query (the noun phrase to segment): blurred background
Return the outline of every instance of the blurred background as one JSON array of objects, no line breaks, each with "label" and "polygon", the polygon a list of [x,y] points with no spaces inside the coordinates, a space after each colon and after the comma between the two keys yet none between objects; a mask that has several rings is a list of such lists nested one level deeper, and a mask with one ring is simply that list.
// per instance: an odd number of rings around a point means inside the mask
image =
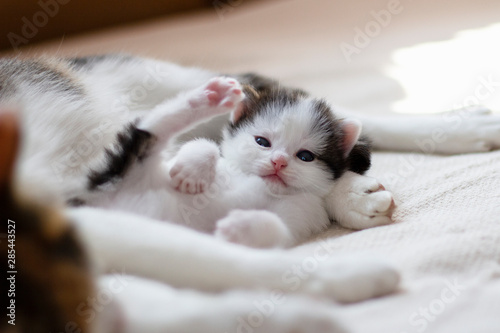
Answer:
[{"label": "blurred background", "polygon": [[69,56],[118,52],[124,52],[207,68],[224,73],[253,71],[280,79],[285,84],[301,87],[332,102],[359,112],[377,114],[390,113],[423,113],[438,112],[473,104],[481,104],[500,111],[500,72],[498,62],[500,58],[500,1],[494,0],[278,0],[187,0],[183,1],[151,0],[1,0],[0,10],[3,14],[1,22],[0,55],[36,56],[42,54]]}]

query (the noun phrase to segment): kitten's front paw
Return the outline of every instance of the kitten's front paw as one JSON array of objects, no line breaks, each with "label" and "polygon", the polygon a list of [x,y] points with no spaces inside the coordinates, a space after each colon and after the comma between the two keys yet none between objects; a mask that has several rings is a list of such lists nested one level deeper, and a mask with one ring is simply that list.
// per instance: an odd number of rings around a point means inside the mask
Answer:
[{"label": "kitten's front paw", "polygon": [[194,140],[183,145],[175,157],[175,162],[169,172],[171,185],[179,191],[188,194],[196,194],[204,192],[213,182],[215,178],[217,160],[219,156],[219,151],[217,146],[212,142],[205,140]]},{"label": "kitten's front paw", "polygon": [[332,190],[326,199],[327,210],[331,217],[341,225],[348,228],[355,229],[362,229],[389,224],[392,222],[392,214],[396,206],[392,194],[386,190],[376,179],[351,172],[346,172],[343,176],[338,179],[333,186]]},{"label": "kitten's front paw", "polygon": [[193,96],[188,100],[191,107],[200,109],[211,114],[218,114],[227,113],[234,110],[235,108],[239,107],[240,102],[244,99],[244,94],[241,86],[237,80],[226,77],[217,77],[210,80],[202,87],[196,90]]},{"label": "kitten's front paw", "polygon": [[315,275],[308,277],[304,286],[305,291],[313,294],[328,295],[337,301],[345,303],[356,302],[388,294],[394,292],[397,288],[399,284],[400,278],[399,272],[387,262],[378,258],[366,255],[353,255],[346,256],[321,263],[317,271],[313,273]]},{"label": "kitten's front paw", "polygon": [[218,221],[216,227],[215,236],[226,241],[255,248],[259,248],[282,247],[288,245],[291,239],[290,233],[288,229],[277,215],[271,212],[256,210],[232,210],[228,216]]}]

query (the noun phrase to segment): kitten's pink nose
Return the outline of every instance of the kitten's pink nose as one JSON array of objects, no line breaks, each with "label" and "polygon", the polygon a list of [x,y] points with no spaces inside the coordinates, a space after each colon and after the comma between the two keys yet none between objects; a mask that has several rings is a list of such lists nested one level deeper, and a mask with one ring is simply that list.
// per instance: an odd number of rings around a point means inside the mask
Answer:
[{"label": "kitten's pink nose", "polygon": [[280,155],[272,159],[272,161],[275,171],[278,171],[287,166],[287,161],[285,157],[285,156]]}]

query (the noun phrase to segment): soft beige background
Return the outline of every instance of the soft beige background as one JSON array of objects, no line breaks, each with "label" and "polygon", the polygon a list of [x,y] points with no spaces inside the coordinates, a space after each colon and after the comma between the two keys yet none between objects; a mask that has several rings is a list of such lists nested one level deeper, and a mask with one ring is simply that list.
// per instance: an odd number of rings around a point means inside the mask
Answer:
[{"label": "soft beige background", "polygon": [[[355,111],[374,114],[441,111],[476,101],[500,111],[500,72],[498,62],[500,58],[500,1],[488,0],[400,0],[398,14],[391,15],[390,20],[349,62],[340,51],[342,43],[353,44],[357,31],[376,24],[372,13],[388,9],[393,1],[370,0],[350,1],[266,1],[249,3],[235,0],[221,12],[214,9],[173,19],[157,20],[73,38],[58,40],[24,50],[24,54],[36,55],[46,53],[64,56],[120,51],[172,60],[183,64],[200,66],[224,72],[256,71],[281,79],[284,83],[299,86]],[[334,227],[323,236],[339,254],[360,251],[376,252],[394,261],[404,274],[401,291],[395,295],[362,303],[332,308],[353,332],[401,333],[406,332],[499,333],[500,327],[500,152],[445,157],[384,152],[375,154],[371,175],[379,177],[394,193],[398,205],[393,225],[357,232]],[[301,253],[313,253],[318,243],[311,243],[294,250]]]}]

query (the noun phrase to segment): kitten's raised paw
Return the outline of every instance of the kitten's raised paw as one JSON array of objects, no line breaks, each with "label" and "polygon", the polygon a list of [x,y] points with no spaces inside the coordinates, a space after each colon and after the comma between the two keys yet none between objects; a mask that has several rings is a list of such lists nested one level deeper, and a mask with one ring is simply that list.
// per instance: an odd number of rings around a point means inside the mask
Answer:
[{"label": "kitten's raised paw", "polygon": [[217,146],[212,142],[205,140],[194,140],[183,145],[175,157],[175,161],[169,172],[171,185],[179,191],[188,194],[196,194],[204,192],[213,182],[215,178],[217,160],[219,156],[219,151]]},{"label": "kitten's raised paw", "polygon": [[291,238],[290,232],[279,217],[275,214],[270,212],[257,210],[232,210],[228,216],[218,221],[216,227],[215,236],[226,241],[251,247],[258,248],[284,247],[290,242]]},{"label": "kitten's raised paw", "polygon": [[331,192],[326,199],[327,208],[330,215],[335,220],[342,226],[353,229],[362,229],[389,224],[392,222],[392,215],[396,206],[392,194],[386,190],[376,179],[364,176],[351,172],[347,172],[340,178],[335,183]]},{"label": "kitten's raised paw", "polygon": [[244,98],[244,94],[241,86],[237,80],[226,77],[217,77],[210,80],[200,89],[197,92],[189,101],[191,107],[209,109],[211,113],[226,113],[234,110]]}]

